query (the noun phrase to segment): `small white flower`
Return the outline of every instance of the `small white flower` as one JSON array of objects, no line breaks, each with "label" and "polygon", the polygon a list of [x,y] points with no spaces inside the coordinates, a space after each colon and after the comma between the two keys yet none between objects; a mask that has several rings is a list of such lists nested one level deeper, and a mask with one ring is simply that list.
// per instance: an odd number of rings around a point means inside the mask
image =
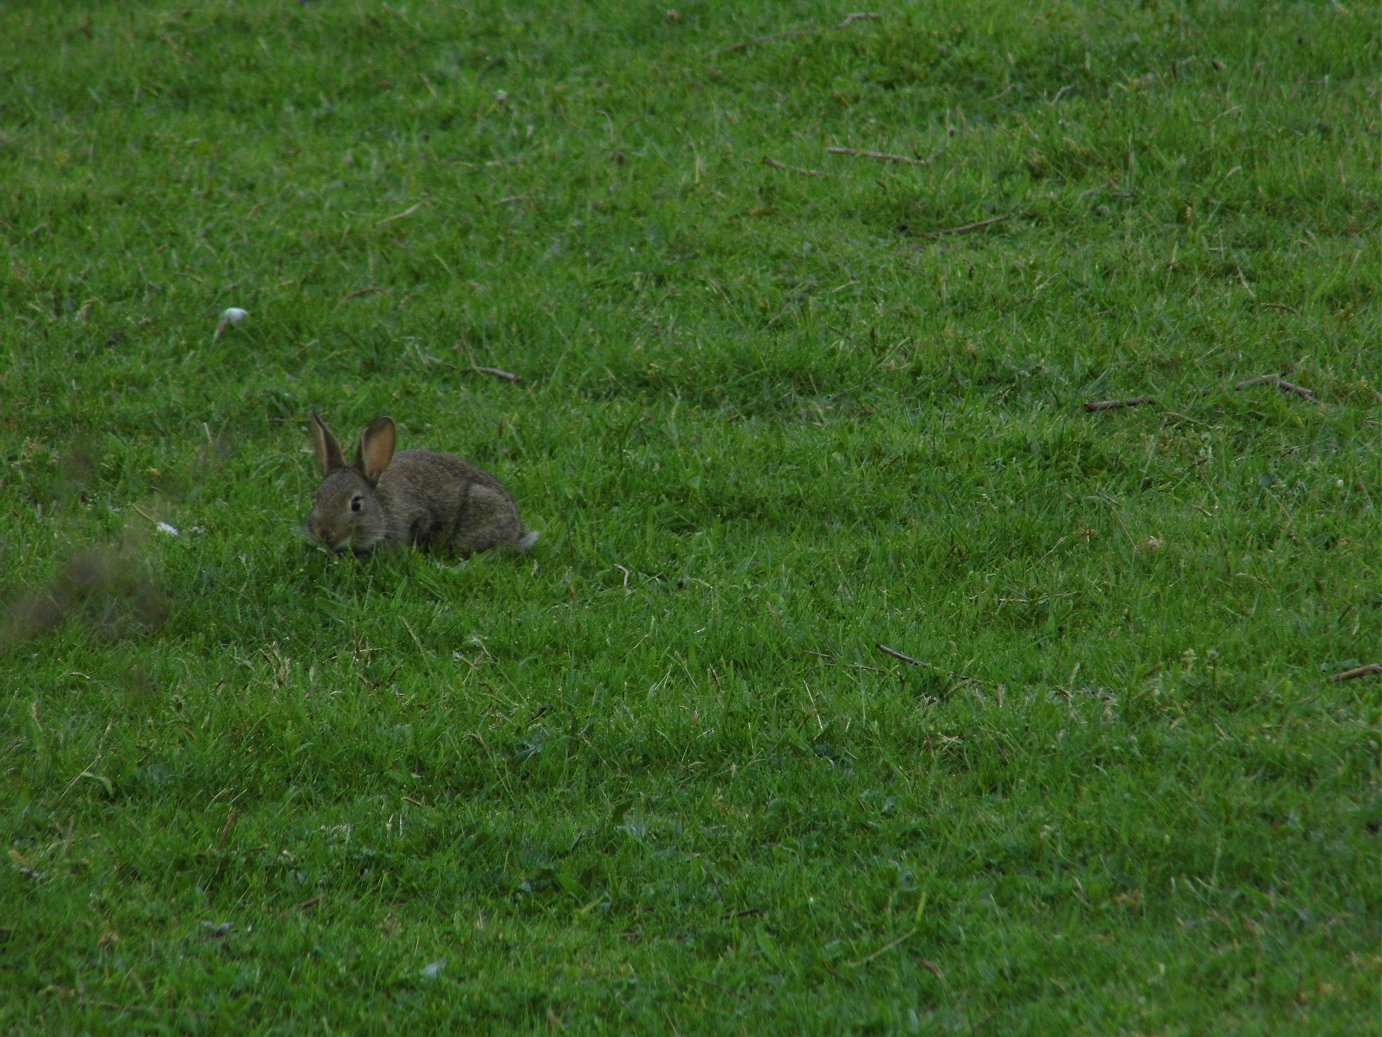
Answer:
[{"label": "small white flower", "polygon": [[229,307],[223,311],[221,318],[216,328],[213,338],[218,339],[223,332],[230,326],[239,324],[249,315],[247,310],[237,307]]},{"label": "small white flower", "polygon": [[157,531],[166,535],[173,536],[180,536],[182,532],[174,526],[164,521],[159,521],[156,526]]}]

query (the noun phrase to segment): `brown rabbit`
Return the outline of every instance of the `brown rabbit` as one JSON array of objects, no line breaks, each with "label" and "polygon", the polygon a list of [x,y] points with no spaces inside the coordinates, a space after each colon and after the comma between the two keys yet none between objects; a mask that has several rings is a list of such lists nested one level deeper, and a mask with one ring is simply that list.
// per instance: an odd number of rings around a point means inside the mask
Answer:
[{"label": "brown rabbit", "polygon": [[539,536],[523,528],[513,496],[494,475],[452,454],[412,449],[395,454],[396,427],[392,417],[377,417],[364,431],[352,465],[346,464],[338,439],[318,414],[311,413],[316,458],[324,479],[316,492],[306,528],[311,537],[333,551],[369,552],[382,545],[410,545],[465,556],[503,546],[526,552]]}]

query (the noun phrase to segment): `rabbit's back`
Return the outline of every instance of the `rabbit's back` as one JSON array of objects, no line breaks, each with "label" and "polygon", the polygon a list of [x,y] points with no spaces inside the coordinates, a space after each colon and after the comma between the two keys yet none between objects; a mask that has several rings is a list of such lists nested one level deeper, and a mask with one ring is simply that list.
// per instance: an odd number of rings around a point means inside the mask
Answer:
[{"label": "rabbit's back", "polygon": [[389,519],[390,540],[465,555],[501,547],[526,548],[532,540],[523,528],[513,496],[495,476],[478,466],[452,454],[425,450],[406,450],[398,453],[379,478],[377,490]]}]

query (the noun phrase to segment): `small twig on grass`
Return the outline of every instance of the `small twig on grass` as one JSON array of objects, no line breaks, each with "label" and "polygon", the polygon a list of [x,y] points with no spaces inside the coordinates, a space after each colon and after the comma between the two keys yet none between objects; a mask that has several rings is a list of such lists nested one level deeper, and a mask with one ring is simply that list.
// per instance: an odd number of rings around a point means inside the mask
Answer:
[{"label": "small twig on grass", "polygon": [[764,164],[772,168],[793,173],[815,177],[824,177],[829,175],[821,171],[806,168],[789,166],[769,156],[765,156],[763,160]]},{"label": "small twig on grass", "polygon": [[830,154],[866,158],[893,163],[923,165],[929,164],[934,160],[934,156],[924,159],[870,150],[844,147],[829,147],[825,150]]},{"label": "small twig on grass", "polygon": [[1382,675],[1382,663],[1372,663],[1351,668],[1332,675],[1329,681],[1339,683],[1372,676]]},{"label": "small twig on grass", "polygon": [[968,233],[983,229],[1011,218],[1011,214],[1003,214],[994,217],[972,223],[949,227],[941,228],[929,231],[917,232],[918,237],[931,238]]},{"label": "small twig on grass", "polygon": [[805,36],[818,35],[827,31],[843,29],[858,21],[882,19],[882,15],[877,13],[859,12],[846,14],[842,21],[834,25],[821,28],[800,30],[786,30],[757,37],[723,48],[721,53],[728,53],[747,49],[753,46],[788,38]]},{"label": "small twig on grass", "polygon": [[886,654],[911,665],[926,667],[930,665],[881,643],[877,643],[876,648]]},{"label": "small twig on grass", "polygon": [[381,287],[377,285],[369,285],[348,293],[340,300],[344,302],[352,300],[382,291]]},{"label": "small twig on grass", "polygon": [[1290,382],[1279,375],[1273,374],[1266,374],[1238,382],[1235,387],[1238,390],[1264,384],[1270,384],[1285,392],[1292,393],[1309,402],[1315,402],[1315,393],[1309,389]]},{"label": "small twig on grass", "polygon": [[1154,397],[1147,394],[1125,399],[1114,399],[1098,401],[1092,401],[1084,403],[1083,408],[1086,412],[1096,412],[1144,405],[1154,401]]},{"label": "small twig on grass", "polygon": [[518,375],[498,368],[475,365],[472,365],[471,370],[476,373],[487,375],[512,382],[517,382],[520,380]]}]

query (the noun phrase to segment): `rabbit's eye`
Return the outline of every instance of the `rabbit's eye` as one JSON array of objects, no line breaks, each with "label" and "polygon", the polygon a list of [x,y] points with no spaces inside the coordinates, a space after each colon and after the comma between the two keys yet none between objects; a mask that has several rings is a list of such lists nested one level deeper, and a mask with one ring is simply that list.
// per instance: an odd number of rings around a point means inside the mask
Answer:
[{"label": "rabbit's eye", "polygon": [[363,502],[362,496],[356,494],[351,501],[351,510],[354,512],[358,512],[362,510]]}]

